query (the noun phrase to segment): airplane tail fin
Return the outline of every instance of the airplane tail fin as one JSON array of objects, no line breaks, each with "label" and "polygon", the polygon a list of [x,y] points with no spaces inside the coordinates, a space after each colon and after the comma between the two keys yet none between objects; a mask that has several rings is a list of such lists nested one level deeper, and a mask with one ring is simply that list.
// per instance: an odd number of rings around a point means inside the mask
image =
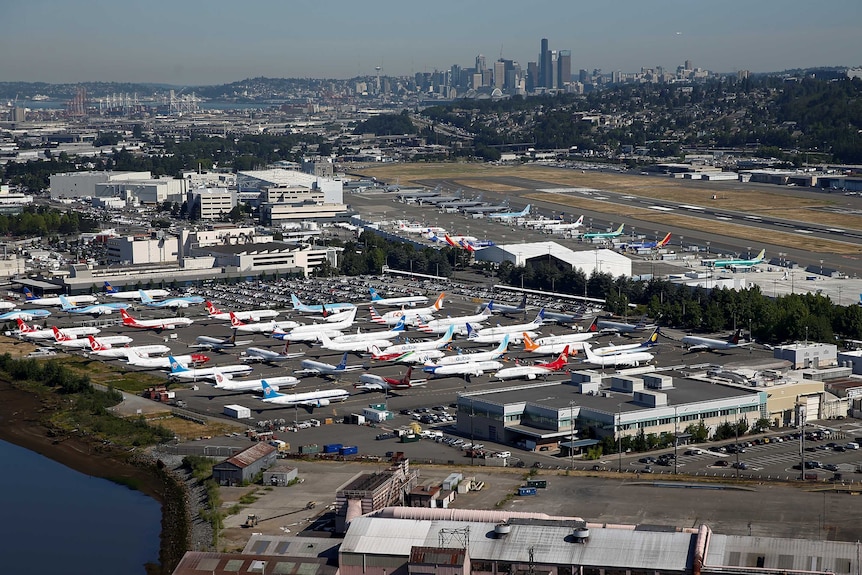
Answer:
[{"label": "airplane tail fin", "polygon": [[647,339],[645,341],[641,347],[652,347],[656,345],[660,334],[660,328],[657,326]]},{"label": "airplane tail fin", "polygon": [[[492,311],[488,304],[486,305],[484,309],[482,311],[480,315],[487,317],[489,317],[492,315]],[[862,300],[862,294],[860,294],[860,300]]]},{"label": "airplane tail fin", "polygon": [[413,366],[409,366],[407,371],[404,377],[402,378],[400,383],[407,386],[408,387],[410,387]]},{"label": "airplane tail fin", "polygon": [[52,330],[56,342],[70,341],[72,338],[60,331],[56,326],[52,326]]},{"label": "airplane tail fin", "polygon": [[294,310],[299,310],[304,306],[295,294],[291,294],[291,300],[292,306]]},{"label": "airplane tail fin", "polygon": [[556,359],[545,366],[553,370],[559,370],[567,364],[570,346],[566,345],[564,349]]},{"label": "airplane tail fin", "polygon": [[232,327],[237,327],[241,326],[246,325],[246,324],[237,318],[233,312],[230,312],[230,322]]},{"label": "airplane tail fin", "polygon": [[61,304],[61,309],[65,311],[67,311],[75,307],[65,296],[61,294],[59,297]]},{"label": "airplane tail fin", "polygon": [[31,333],[37,330],[31,326],[29,326],[20,318],[16,318],[16,322],[21,333]]},{"label": "airplane tail fin", "polygon": [[261,380],[261,384],[263,392],[264,399],[271,399],[282,395],[274,390],[269,384],[266,380]]},{"label": "airplane tail fin", "polygon": [[734,344],[734,345],[738,344],[741,338],[741,328],[737,329],[735,333],[728,339],[728,343]]},{"label": "airplane tail fin", "polygon": [[578,225],[582,225],[583,224],[584,216],[585,215],[581,215],[575,223]]},{"label": "airplane tail fin", "polygon": [[622,234],[624,229],[624,223],[619,226],[619,227],[614,233],[618,235]]},{"label": "airplane tail fin", "polygon": [[450,325],[442,338],[441,339],[441,343],[448,343],[452,341],[454,333],[455,326],[454,325]]},{"label": "airplane tail fin", "polygon": [[541,308],[532,322],[533,324],[538,325],[542,325],[544,320],[544,308]]},{"label": "airplane tail fin", "polygon": [[667,233],[667,234],[658,244],[659,247],[663,247],[669,243],[671,237],[671,233]]},{"label": "airplane tail fin", "polygon": [[505,334],[503,338],[495,351],[496,353],[500,354],[504,354],[507,350],[510,338],[510,334]]},{"label": "airplane tail fin", "polygon": [[477,333],[475,329],[470,323],[466,323],[465,326],[466,326],[467,334],[467,339],[474,339],[477,337]]},{"label": "airplane tail fin", "polygon": [[591,345],[589,343],[585,343],[583,347],[586,357],[587,362],[595,362],[597,359],[597,357],[592,351]]},{"label": "airplane tail fin", "polygon": [[444,299],[445,293],[441,292],[437,299],[432,307],[436,310],[439,310],[443,308]]},{"label": "airplane tail fin", "polygon": [[763,260],[765,256],[765,249],[762,249],[756,257],[755,260],[757,260],[759,262]]},{"label": "airplane tail fin", "polygon": [[125,325],[131,325],[135,323],[135,319],[124,309],[120,310],[124,326]]},{"label": "airplane tail fin", "polygon": [[208,313],[212,315],[217,314],[222,312],[209,300],[208,299],[205,303],[205,307]]},{"label": "airplane tail fin", "polygon": [[372,302],[375,301],[382,299],[381,297],[376,291],[373,287],[369,287],[369,290]]},{"label": "airplane tail fin", "polygon": [[524,350],[527,352],[531,352],[540,347],[539,345],[532,340],[527,332],[523,332],[523,340]]},{"label": "airplane tail fin", "polygon": [[395,325],[390,331],[394,331],[401,332],[406,331],[406,323],[405,316],[403,314]]},{"label": "airplane tail fin", "polygon": [[29,288],[25,287],[23,289],[23,293],[25,294],[25,298],[27,301],[31,301],[37,299],[35,295],[33,294]]},{"label": "airplane tail fin", "polygon": [[598,331],[597,322],[598,321],[597,317],[594,317],[592,321],[588,327],[585,331],[590,332],[594,332]]},{"label": "airplane tail fin", "polygon": [[337,364],[336,369],[339,370],[344,370],[347,366],[348,352],[345,352],[340,362]]},{"label": "airplane tail fin", "polygon": [[89,342],[92,351],[102,351],[108,349],[108,348],[95,339],[93,335],[88,335],[87,338]]},{"label": "airplane tail fin", "polygon": [[177,360],[173,355],[169,355],[170,369],[170,373],[173,374],[190,371],[189,369]]},{"label": "airplane tail fin", "polygon": [[370,318],[372,322],[384,324],[386,322],[373,306],[369,306]]},{"label": "airplane tail fin", "polygon": [[433,333],[433,331],[425,321],[418,317],[417,318],[417,329],[425,333]]},{"label": "airplane tail fin", "polygon": [[522,298],[521,302],[518,304],[517,309],[520,310],[526,310],[527,294],[525,293]]},{"label": "airplane tail fin", "polygon": [[143,289],[139,289],[138,291],[140,299],[143,304],[149,304],[154,302],[154,301]]}]

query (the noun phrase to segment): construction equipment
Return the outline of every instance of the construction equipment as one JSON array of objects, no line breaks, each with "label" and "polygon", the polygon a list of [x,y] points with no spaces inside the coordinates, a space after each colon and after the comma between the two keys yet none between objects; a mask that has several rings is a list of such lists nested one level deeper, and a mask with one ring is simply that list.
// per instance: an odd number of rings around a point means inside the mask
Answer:
[{"label": "construction equipment", "polygon": [[256,514],[249,514],[245,522],[242,526],[246,528],[257,526],[259,522],[259,519]]}]

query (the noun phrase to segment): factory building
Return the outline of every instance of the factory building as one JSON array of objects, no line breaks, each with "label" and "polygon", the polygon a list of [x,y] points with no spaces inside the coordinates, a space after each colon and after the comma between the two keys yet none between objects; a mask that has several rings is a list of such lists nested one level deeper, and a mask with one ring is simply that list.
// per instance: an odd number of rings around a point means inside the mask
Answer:
[{"label": "factory building", "polygon": [[343,204],[343,186],[342,181],[293,170],[277,169],[245,171],[237,172],[237,184],[239,192],[249,192],[253,191],[262,192],[270,188],[306,188],[309,194],[319,192],[323,194],[322,203],[329,204]]},{"label": "factory building", "polygon": [[476,261],[487,261],[496,263],[509,262],[516,266],[524,266],[546,262],[550,262],[580,270],[588,277],[594,273],[609,273],[615,277],[624,276],[631,276],[632,264],[629,258],[612,250],[606,249],[593,249],[578,251],[574,251],[555,242],[537,242],[535,243],[513,244],[490,246],[474,252]]},{"label": "factory building", "polygon": [[91,171],[87,172],[79,172],[55,174],[50,177],[51,200],[62,199],[91,197],[96,195],[96,185],[122,181],[139,181],[152,180],[151,172],[122,172]]},{"label": "factory building", "polygon": [[807,342],[784,345],[775,347],[773,355],[777,359],[785,360],[790,362],[793,369],[821,368],[838,365],[838,354],[836,345],[814,342]]},{"label": "factory building", "polygon": [[212,258],[216,266],[224,269],[225,273],[252,276],[270,272],[302,275],[306,277],[327,260],[332,267],[337,266],[337,256],[342,248],[326,247],[314,248],[281,242],[270,242],[266,243],[250,243],[227,245],[216,245],[190,249],[190,256]]},{"label": "factory building", "polygon": [[343,533],[352,520],[362,515],[370,513],[392,505],[403,505],[407,494],[415,487],[418,480],[418,473],[410,468],[408,460],[404,459],[386,471],[374,473],[360,473],[342,486],[336,492],[336,532]]},{"label": "factory building", "polygon": [[132,265],[174,263],[178,262],[178,238],[160,232],[155,234],[142,236],[133,236],[111,237],[106,240],[107,258],[109,264]]},{"label": "factory building", "polygon": [[161,204],[167,201],[181,203],[186,200],[185,195],[188,189],[188,180],[169,178],[160,178],[158,179],[129,179],[115,180],[95,184],[93,196],[98,197],[120,198],[131,204],[147,204],[152,205]]},{"label": "factory building", "polygon": [[237,204],[237,191],[224,188],[198,188],[188,192],[186,197],[189,213],[195,215],[198,219],[205,220],[216,220],[230,213]]},{"label": "factory building", "polygon": [[213,479],[220,485],[238,486],[251,481],[255,476],[274,464],[277,458],[277,448],[265,442],[259,442],[224,461],[213,466]]}]

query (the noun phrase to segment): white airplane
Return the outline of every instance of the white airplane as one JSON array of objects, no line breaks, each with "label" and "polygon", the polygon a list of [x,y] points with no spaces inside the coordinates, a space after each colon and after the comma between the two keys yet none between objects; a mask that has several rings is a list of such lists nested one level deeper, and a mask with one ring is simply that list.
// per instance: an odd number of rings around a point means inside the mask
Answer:
[{"label": "white airplane", "polygon": [[284,349],[280,352],[270,350],[256,347],[249,347],[246,351],[246,355],[241,358],[246,362],[251,362],[274,363],[298,358],[304,356],[306,352],[288,352],[289,342],[285,342]]},{"label": "white airplane", "polygon": [[63,296],[41,297],[36,297],[26,286],[23,290],[26,303],[37,305],[56,306],[61,306],[63,297],[74,306],[85,303],[91,303],[96,301],[96,297],[91,295]]},{"label": "white airplane", "polygon": [[504,365],[499,361],[489,360],[483,361],[462,363],[440,366],[432,365],[423,367],[424,371],[430,373],[435,377],[441,377],[454,375],[477,376],[483,375],[486,371],[492,371],[501,369]]},{"label": "white airplane", "polygon": [[355,389],[367,391],[389,391],[402,389],[406,389],[427,384],[427,379],[411,379],[413,367],[410,366],[405,375],[401,378],[394,378],[365,373],[361,375],[358,383],[353,385]]},{"label": "white airplane", "polygon": [[[545,220],[537,222],[537,225],[543,229],[547,230],[548,228],[555,229],[553,228],[562,229],[577,229],[583,226],[584,215],[582,215],[574,222],[569,223],[556,219]],[[557,226],[566,226],[561,228]]]},{"label": "white airplane", "polygon": [[350,395],[346,390],[340,389],[318,390],[313,392],[309,392],[289,394],[282,394],[277,392],[268,384],[267,380],[262,380],[261,384],[263,391],[263,397],[262,401],[273,404],[293,406],[301,406],[311,410],[316,407],[324,407],[329,405],[334,401],[344,402]]},{"label": "white airplane", "polygon": [[396,310],[384,313],[383,315],[378,314],[373,306],[369,306],[371,314],[371,321],[378,323],[391,325],[396,324],[403,316],[408,323],[413,318],[421,317],[419,318],[431,317],[435,312],[440,310],[443,306],[445,293],[441,292],[433,305],[427,307]]},{"label": "white airplane", "polygon": [[91,350],[91,354],[99,357],[114,358],[127,358],[130,351],[140,355],[146,356],[169,353],[170,349],[168,346],[156,344],[150,345],[116,347],[109,341],[104,341],[108,338],[101,338],[97,339],[92,336],[88,336],[89,346]]},{"label": "white airplane", "polygon": [[169,377],[184,380],[213,379],[216,373],[223,374],[228,373],[233,375],[246,375],[252,372],[253,368],[247,365],[242,365],[238,364],[232,365],[216,366],[205,368],[201,368],[189,367],[178,361],[176,357],[169,355],[170,365]]},{"label": "white airplane", "polygon": [[2,300],[0,300],[0,310],[8,310],[15,309],[17,305],[16,303]]},{"label": "white airplane", "polygon": [[447,233],[444,228],[437,226],[409,226],[403,223],[399,225],[399,231],[405,233],[423,235],[421,234],[435,233],[441,235]]},{"label": "white airplane", "polygon": [[262,322],[246,323],[237,318],[233,312],[230,312],[230,319],[231,327],[238,332],[249,333],[261,333],[265,334],[274,332],[276,330],[286,330],[295,328],[300,326],[300,323],[293,321],[284,321],[280,322],[275,320],[266,321]]},{"label": "white airplane", "polygon": [[423,364],[444,357],[445,353],[440,350],[434,350],[412,351],[401,353],[392,353],[386,354],[376,346],[370,346],[367,351],[371,354],[372,359],[379,361],[386,361],[400,363],[408,363]]},{"label": "white airplane", "polygon": [[140,329],[149,329],[158,331],[191,325],[194,320],[184,317],[174,317],[159,319],[151,319],[147,320],[134,318],[124,309],[120,311],[122,317],[124,326]]},{"label": "white airplane", "polygon": [[[81,349],[90,348],[90,343],[89,338],[93,336],[90,334],[86,337],[78,338],[77,336],[71,335],[53,326],[52,331],[56,343],[63,347]],[[119,335],[120,336],[106,336],[101,338],[106,344],[115,345],[124,345],[133,341],[131,337]]]},{"label": "white airplane", "polygon": [[492,310],[486,306],[482,313],[466,316],[460,316],[441,318],[425,322],[417,317],[417,329],[426,333],[444,333],[450,325],[454,325],[459,329],[464,328],[466,331],[466,324],[477,324],[488,320],[492,314]]},{"label": "white airplane", "polygon": [[325,311],[331,312],[336,311],[343,311],[347,309],[355,309],[356,305],[348,302],[342,303],[335,303],[311,305],[307,305],[302,303],[295,294],[291,294],[291,300],[293,308],[296,311],[306,313],[322,313]]},{"label": "white airplane", "polygon": [[219,338],[208,336],[200,336],[196,337],[196,343],[188,346],[192,348],[214,350],[218,351],[223,349],[232,348],[243,345],[248,345],[252,343],[252,340],[236,340],[236,331],[234,331],[231,336],[224,338]]},{"label": "white airplane", "polygon": [[502,357],[506,353],[509,342],[509,334],[506,334],[500,343],[495,349],[488,351],[469,353],[461,353],[456,355],[444,356],[430,363],[433,365],[440,366],[474,362],[496,360]]},{"label": "white airplane", "polygon": [[442,337],[434,340],[392,345],[385,348],[382,353],[387,354],[413,352],[439,349],[449,344],[452,340],[454,332],[454,326],[450,326]]},{"label": "white airplane", "polygon": [[[352,342],[368,343],[370,345],[373,341],[389,340],[404,334],[406,330],[406,325],[403,317],[392,329],[382,331],[360,332],[338,336],[332,339],[332,342],[338,344]],[[388,341],[384,345],[388,345]]]},{"label": "white airplane", "polygon": [[604,367],[629,366],[637,366],[643,363],[648,363],[654,359],[654,355],[647,352],[638,352],[623,354],[598,356],[593,352],[589,343],[584,343],[584,349],[586,356],[583,362]]},{"label": "white airplane", "polygon": [[17,309],[0,314],[0,321],[16,320],[20,319],[24,321],[31,321],[37,318],[44,318],[50,316],[51,314],[50,310],[40,309],[31,309],[23,310]]},{"label": "white airplane", "polygon": [[169,297],[165,299],[157,300],[153,298],[143,290],[139,290],[139,295],[141,303],[147,307],[156,308],[186,308],[190,305],[204,303],[204,298],[200,296]]},{"label": "white airplane", "polygon": [[[169,356],[161,357],[150,357],[139,354],[132,348],[121,348],[126,350],[126,356],[128,364],[134,366],[149,369],[157,369],[170,368],[171,364],[171,360]],[[200,365],[208,362],[210,358],[204,354],[196,353],[191,354],[174,356],[175,359],[186,365]]]},{"label": "white airplane", "polygon": [[659,327],[656,327],[649,337],[642,342],[631,344],[615,345],[612,343],[606,347],[593,350],[593,353],[598,356],[603,356],[624,354],[645,351],[656,345],[659,335]]},{"label": "white airplane", "polygon": [[[117,290],[106,281],[104,283],[105,295],[119,299],[131,299],[138,300],[140,297],[140,290],[121,291]],[[169,291],[162,289],[148,289],[143,291],[150,297],[166,297],[170,295]]]},{"label": "white airplane", "polygon": [[524,351],[536,355],[555,355],[560,353],[568,347],[570,355],[575,355],[579,350],[583,350],[584,341],[549,343],[539,344],[538,341],[545,338],[540,338],[535,341],[525,332],[523,336]]},{"label": "white airplane", "polygon": [[[39,329],[26,325],[22,319],[18,321],[20,335],[26,339],[35,340],[56,338],[53,329]],[[71,338],[77,338],[82,336],[95,335],[101,332],[100,328],[88,327],[71,327],[60,330],[60,333]]]},{"label": "white airplane", "polygon": [[726,350],[749,345],[749,343],[740,343],[741,333],[739,329],[726,340],[708,338],[696,336],[685,336],[681,339],[683,344],[689,352],[700,351],[707,351]]},{"label": "white airplane", "polygon": [[532,338],[536,333],[532,330],[536,330],[543,324],[544,309],[541,309],[532,322],[502,326],[502,325],[474,330],[472,325],[468,324],[468,341],[481,343],[498,342],[505,334],[510,334],[510,340],[514,343],[520,342],[521,336],[524,332],[530,333]]},{"label": "white airplane", "polygon": [[400,306],[405,305],[414,306],[418,303],[427,303],[428,300],[427,296],[422,295],[414,296],[405,296],[384,298],[379,295],[374,288],[369,288],[371,299],[370,303],[373,304],[385,306]]},{"label": "white airplane", "polygon": [[286,331],[283,329],[276,329],[271,332],[271,337],[282,340],[286,339],[290,341],[318,341],[321,334],[331,338],[343,335],[341,330],[348,329],[353,325],[355,320],[356,309],[355,307],[350,310],[348,315],[343,321],[321,324],[303,324]]},{"label": "white airplane", "polygon": [[500,380],[524,378],[528,380],[533,380],[540,376],[545,376],[561,370],[567,365],[569,350],[567,345],[554,362],[531,365],[518,365],[502,369],[493,374],[492,377]]},{"label": "white airplane", "polygon": [[338,323],[347,320],[351,315],[355,313],[354,308],[349,308],[342,311],[329,312],[331,311],[325,309],[321,316],[307,316],[307,319],[313,320],[314,322],[321,321],[328,323]]},{"label": "white airplane", "polygon": [[325,334],[321,334],[319,339],[322,348],[330,351],[349,352],[366,352],[369,346],[386,346],[391,343],[388,339],[368,339],[360,341],[341,341],[337,342],[329,338]]},{"label": "white airplane", "polygon": [[535,344],[540,345],[547,345],[584,342],[592,338],[596,333],[592,331],[585,331],[583,332],[576,332],[557,335],[552,335],[539,338],[534,341]]},{"label": "white airplane", "polygon": [[[214,388],[230,391],[251,391],[262,392],[261,384],[263,379],[235,381],[230,378],[228,374],[223,374],[219,373],[214,376],[215,381]],[[295,387],[299,381],[296,377],[290,376],[281,376],[277,377],[272,377],[265,379],[275,391],[282,389]]]},{"label": "white airplane", "polygon": [[508,220],[526,217],[529,215],[531,208],[531,204],[527,204],[523,210],[516,212],[503,212],[491,213],[486,216],[489,219]]},{"label": "white airplane", "polygon": [[60,308],[67,313],[81,313],[89,315],[108,315],[130,307],[130,304],[123,302],[95,303],[88,305],[73,305],[66,297],[61,295],[60,298]]},{"label": "white airplane", "polygon": [[263,319],[273,318],[277,316],[280,312],[270,309],[263,309],[239,311],[224,311],[217,308],[211,301],[207,300],[205,305],[209,318],[214,319],[230,321],[232,313],[238,319],[242,321],[248,321],[257,322]]},{"label": "white airplane", "polygon": [[301,369],[294,372],[295,375],[306,376],[306,375],[329,376],[337,376],[347,372],[364,368],[361,365],[347,366],[347,362],[348,352],[345,352],[341,360],[338,364],[334,365],[310,359],[303,360],[300,365]]},{"label": "white airplane", "polygon": [[596,326],[600,334],[601,333],[628,333],[647,330],[655,328],[655,324],[650,324],[646,322],[646,316],[643,316],[637,324],[607,320],[596,320]]}]

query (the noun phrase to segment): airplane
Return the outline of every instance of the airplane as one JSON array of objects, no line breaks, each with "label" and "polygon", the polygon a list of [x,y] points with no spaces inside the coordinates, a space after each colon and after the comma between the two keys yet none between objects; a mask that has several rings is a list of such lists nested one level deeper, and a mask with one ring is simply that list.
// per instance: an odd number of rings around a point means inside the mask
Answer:
[{"label": "airplane", "polygon": [[234,365],[215,366],[206,368],[201,368],[189,367],[176,359],[173,355],[169,355],[170,365],[169,377],[172,378],[186,380],[209,379],[214,378],[215,374],[223,374],[228,373],[234,375],[246,375],[252,372],[253,368],[247,365],[242,365],[238,364]]},{"label": "airplane", "polygon": [[[305,313],[324,313],[324,304],[308,305],[302,303],[295,294],[291,294],[291,301],[294,311],[297,311]],[[333,303],[325,304],[325,309],[331,312],[334,311],[341,311],[357,307],[354,304],[347,302],[343,303]]]},{"label": "airplane", "polygon": [[646,350],[656,345],[659,335],[659,327],[656,327],[652,333],[643,342],[631,344],[615,345],[612,343],[606,347],[593,350],[593,353],[598,356],[616,355],[632,353]]},{"label": "airplane", "polygon": [[584,343],[584,351],[587,357],[582,361],[585,363],[606,367],[610,366],[614,367],[619,366],[632,366],[636,367],[642,363],[647,363],[654,359],[654,355],[647,352],[639,352],[600,356],[593,353],[590,343]]},{"label": "airplane", "polygon": [[[104,283],[105,295],[119,299],[140,299],[140,290],[120,291],[112,286],[106,280]],[[162,289],[148,289],[144,292],[151,297],[166,297],[170,295],[169,291]]]},{"label": "airplane", "polygon": [[493,313],[499,313],[504,315],[521,314],[526,313],[526,308],[527,294],[525,293],[522,298],[521,302],[516,306],[497,303],[493,299],[486,303],[486,307],[490,308]]},{"label": "airplane", "polygon": [[431,363],[438,366],[484,361],[497,360],[506,353],[509,342],[509,334],[506,334],[499,344],[495,349],[488,351],[469,353],[460,353],[456,355],[444,356]]},{"label": "airplane", "polygon": [[634,250],[653,249],[661,248],[668,244],[671,237],[671,233],[667,233],[665,237],[661,240],[645,241],[629,243],[619,246],[624,249]]},{"label": "airplane", "polygon": [[474,240],[462,239],[459,244],[462,248],[470,252],[474,252],[478,250],[486,247],[490,247],[496,245],[494,241],[488,240]]},{"label": "airplane", "polygon": [[741,334],[741,330],[737,328],[737,331],[725,340],[707,338],[696,336],[685,336],[681,339],[683,344],[689,352],[700,351],[709,351],[733,349],[739,347],[743,347],[750,344],[748,342],[740,343]]},{"label": "airplane", "polygon": [[[88,333],[87,337],[79,338],[75,335],[70,334],[61,330],[54,325],[51,330],[56,343],[64,347],[73,348],[90,348],[90,343],[89,339],[93,335]],[[105,344],[114,345],[114,344],[123,345],[133,342],[131,337],[121,336],[104,336],[102,339]]]},{"label": "airplane", "polygon": [[522,210],[518,212],[501,212],[488,214],[487,218],[490,219],[504,220],[508,220],[518,218],[525,217],[529,215],[531,209],[531,205],[527,203],[527,206]]},{"label": "airplane", "polygon": [[524,351],[536,355],[551,355],[558,354],[568,348],[571,356],[577,354],[578,350],[582,350],[585,340],[577,341],[564,341],[556,342],[556,341],[541,343],[538,342],[545,339],[553,339],[557,337],[565,337],[563,336],[553,336],[550,338],[540,338],[534,341],[526,331],[523,336]]},{"label": "airplane", "polygon": [[266,309],[239,311],[235,311],[231,312],[218,309],[212,302],[207,300],[204,303],[210,319],[228,320],[229,322],[231,313],[236,317],[242,321],[252,321],[256,322],[262,319],[273,318],[279,314],[277,310]]},{"label": "airplane", "polygon": [[[474,343],[500,343],[507,335],[512,343],[521,343],[523,335],[527,335],[532,338],[538,337],[538,333],[530,330],[524,331],[522,326],[530,324],[521,324],[517,326],[511,326],[521,328],[519,331],[506,331],[508,330],[489,332],[482,335],[476,335],[477,332],[471,324],[467,324],[467,341]],[[483,328],[486,329],[497,329],[495,328]],[[509,327],[507,326],[498,326],[499,327]]]},{"label": "airplane", "polygon": [[158,344],[150,345],[114,347],[114,344],[107,338],[101,338],[97,339],[91,335],[87,337],[91,355],[95,355],[100,357],[117,358],[126,358],[129,351],[142,355],[150,356],[170,352],[170,347]]},{"label": "airplane", "polygon": [[261,322],[245,323],[237,318],[233,312],[229,312],[231,327],[236,331],[246,333],[271,333],[278,329],[284,330],[298,327],[303,324],[293,321],[284,321],[280,322],[275,320]]},{"label": "airplane", "polygon": [[307,375],[330,376],[336,376],[354,370],[363,369],[362,365],[347,366],[347,362],[348,352],[345,352],[341,360],[337,365],[333,365],[315,360],[307,359],[302,361],[300,365],[301,369],[294,372],[294,374],[303,376]]},{"label": "airplane", "polygon": [[463,214],[468,215],[478,214],[485,215],[492,213],[501,212],[510,208],[507,204],[500,204],[496,205],[484,204],[486,205],[475,206],[463,208],[460,210]]},{"label": "airplane", "polygon": [[[470,236],[463,236],[459,235],[455,236],[451,236],[447,234],[445,234],[442,241],[443,241],[451,247],[462,249],[466,249],[462,243],[462,242],[467,241],[477,241],[477,238]],[[436,242],[441,241],[437,236],[428,238]]]},{"label": "airplane", "polygon": [[467,316],[446,317],[425,322],[420,319],[417,323],[417,329],[426,333],[444,333],[450,325],[454,325],[458,328],[465,328],[467,323],[476,324],[486,321],[492,315],[492,310],[486,307],[481,313]]},{"label": "airplane", "polygon": [[[17,319],[19,335],[23,338],[33,340],[54,338],[53,329],[43,329],[27,325],[21,318]],[[70,337],[76,338],[80,336],[95,335],[102,331],[96,327],[70,327],[61,330],[61,333]]]},{"label": "airplane", "polygon": [[594,326],[598,329],[599,333],[614,333],[618,334],[623,333],[628,333],[647,330],[646,329],[655,329],[655,324],[646,324],[646,316],[643,316],[640,321],[636,324],[606,320],[597,320]]},{"label": "airplane", "polygon": [[546,376],[554,372],[562,370],[567,364],[569,352],[569,345],[566,346],[554,362],[531,365],[518,365],[502,369],[493,374],[492,378],[501,379],[499,380],[524,378],[532,380],[539,376]]},{"label": "airplane", "polygon": [[127,309],[131,305],[123,302],[97,303],[88,305],[81,305],[77,306],[72,304],[66,297],[61,295],[59,298],[61,302],[61,309],[66,312],[78,314],[101,315],[109,315],[121,309]]},{"label": "airplane", "polygon": [[120,310],[122,317],[124,326],[140,329],[151,329],[157,331],[168,329],[173,329],[179,326],[187,326],[193,323],[192,319],[181,317],[175,317],[159,319],[151,319],[147,320],[141,319],[137,319],[130,315],[125,309]]},{"label": "airplane", "polygon": [[433,305],[427,307],[396,310],[384,313],[382,316],[376,312],[373,306],[369,306],[371,314],[371,321],[378,323],[391,325],[397,323],[403,315],[408,322],[412,318],[430,316],[443,307],[445,292],[441,292]]},{"label": "airplane", "polygon": [[204,303],[204,298],[200,296],[194,296],[172,297],[160,300],[155,300],[143,290],[139,290],[140,301],[145,306],[153,308],[185,308],[192,304],[197,304]]},{"label": "airplane", "polygon": [[[568,314],[560,312],[556,312],[545,310],[545,320],[554,322],[562,325],[574,323],[586,319],[586,312],[579,311],[572,314]],[[588,332],[592,329],[595,323],[595,318],[592,323],[587,329]]]},{"label": "airplane", "polygon": [[[361,340],[334,341],[322,333],[319,338],[322,348],[330,351],[345,352],[365,352],[370,345],[381,346],[388,346],[391,342],[387,339],[373,339],[373,332],[368,334],[360,334],[369,338]],[[352,337],[350,336],[339,336],[342,337]]]},{"label": "airplane", "polygon": [[414,306],[418,303],[427,303],[428,299],[427,296],[422,295],[414,296],[408,296],[384,298],[379,295],[374,288],[369,288],[371,296],[371,304],[375,304],[385,306],[396,306],[407,305]]},{"label": "airplane", "polygon": [[91,303],[96,301],[96,297],[91,295],[65,296],[41,297],[36,297],[26,286],[23,290],[26,303],[37,305],[56,306],[62,306],[62,297],[66,297],[66,299],[74,305],[81,303]]},{"label": "airplane", "polygon": [[[261,384],[263,379],[235,381],[230,378],[229,375],[219,373],[214,376],[215,382],[213,388],[229,391],[253,391],[262,392]],[[275,391],[282,389],[295,387],[299,382],[298,378],[291,376],[266,377],[266,380]]]},{"label": "airplane", "polygon": [[42,318],[50,316],[51,312],[48,310],[40,309],[29,309],[25,310],[15,310],[0,314],[0,320],[4,321],[21,319],[26,322],[31,321],[36,318]]},{"label": "airplane", "polygon": [[593,232],[581,234],[581,239],[609,239],[618,237],[623,234],[624,224],[621,224],[616,230],[608,232]]},{"label": "airplane", "polygon": [[12,302],[0,300],[0,310],[10,310],[15,309],[15,308],[17,304],[14,302]]},{"label": "airplane", "polygon": [[454,375],[475,376],[483,375],[485,372],[502,369],[503,365],[500,361],[490,360],[482,361],[462,363],[438,366],[434,365],[427,365],[422,369],[436,377],[441,377]]},{"label": "airplane", "polygon": [[545,230],[573,230],[583,226],[584,215],[581,215],[576,221],[568,223],[561,219],[538,220],[533,222],[525,222],[525,224],[533,224]]},{"label": "airplane", "polygon": [[423,341],[412,343],[408,343],[392,345],[382,350],[384,354],[401,353],[416,351],[424,351],[428,350],[439,349],[449,344],[452,340],[454,332],[454,326],[450,326],[441,338],[429,341]]},{"label": "airplane", "polygon": [[348,308],[341,311],[332,312],[326,309],[326,305],[324,304],[324,308],[320,316],[305,316],[309,319],[315,321],[323,321],[329,323],[336,323],[344,321],[353,313],[355,308]]},{"label": "airplane", "polygon": [[411,351],[400,353],[385,353],[376,346],[369,346],[368,350],[373,360],[406,363],[412,363],[423,364],[444,357],[444,352],[440,350],[431,350]]},{"label": "airplane", "polygon": [[345,401],[350,395],[348,391],[341,389],[317,390],[319,391],[289,394],[282,394],[277,392],[268,384],[267,380],[262,380],[261,384],[263,391],[263,396],[262,401],[273,404],[293,406],[301,406],[311,410],[316,407],[324,407],[329,405],[334,401]]},{"label": "airplane", "polygon": [[399,224],[399,231],[406,233],[413,234],[426,234],[430,232],[443,234],[447,232],[444,228],[435,226],[430,227],[426,226],[409,226],[403,223]]},{"label": "airplane", "polygon": [[[484,328],[477,330],[473,330],[471,325],[468,323],[468,340],[477,342],[486,341],[499,341],[496,339],[492,340],[486,339],[490,337],[501,336],[507,334],[520,334],[525,331],[529,331],[537,329],[543,324],[544,312],[544,308],[542,308],[531,322],[504,326],[499,324],[495,327]],[[516,339],[521,339],[513,336],[511,341],[515,342]]]},{"label": "airplane", "polygon": [[252,340],[236,340],[236,331],[234,331],[231,336],[224,338],[219,338],[208,336],[198,336],[196,339],[196,343],[189,345],[190,348],[205,349],[219,351],[228,348],[233,348],[242,345],[248,345],[252,343]]},{"label": "airplane", "polygon": [[428,379],[420,379],[412,380],[411,378],[413,367],[409,366],[406,373],[401,379],[370,374],[362,374],[358,383],[354,384],[355,389],[367,391],[389,391],[401,389],[407,389],[416,386],[426,385]]},{"label": "airplane", "polygon": [[[126,358],[129,365],[149,369],[170,368],[171,364],[171,358],[166,356],[164,357],[150,357],[142,355],[134,351],[133,348],[121,348],[126,350]],[[174,356],[174,359],[179,361],[185,365],[191,364],[196,365],[204,364],[210,360],[208,356],[198,353],[192,353],[194,354]]]},{"label": "airplane", "polygon": [[270,335],[276,339],[295,341],[318,341],[321,335],[325,334],[328,337],[336,337],[343,335],[340,330],[350,328],[354,322],[356,311],[355,307],[350,310],[348,315],[343,321],[323,324],[310,324],[300,325],[287,331],[279,328],[272,331]]},{"label": "airplane", "polygon": [[711,267],[717,268],[734,267],[738,266],[742,267],[751,266],[761,263],[764,259],[765,255],[765,249],[762,249],[758,254],[758,255],[751,259],[738,259],[716,260],[711,263]]},{"label": "airplane", "polygon": [[284,349],[280,352],[270,350],[256,347],[250,347],[246,350],[246,354],[241,360],[248,362],[255,362],[274,363],[297,358],[304,356],[306,352],[288,352],[289,342],[285,342]]},{"label": "airplane", "polygon": [[360,332],[338,336],[332,339],[332,343],[338,344],[343,343],[364,343],[368,345],[375,341],[381,341],[386,342],[382,345],[388,345],[388,340],[395,338],[404,334],[406,330],[406,323],[402,317],[396,325],[392,329],[381,331]]}]

